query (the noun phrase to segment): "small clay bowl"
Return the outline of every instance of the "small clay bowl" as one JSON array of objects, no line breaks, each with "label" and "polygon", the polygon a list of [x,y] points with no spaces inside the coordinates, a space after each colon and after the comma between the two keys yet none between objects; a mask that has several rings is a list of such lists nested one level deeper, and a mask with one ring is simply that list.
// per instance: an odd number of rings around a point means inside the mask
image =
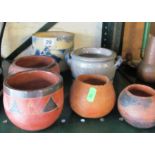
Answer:
[{"label": "small clay bowl", "polygon": [[102,117],[110,113],[112,110],[114,106],[115,102],[115,92],[112,83],[107,76],[100,75],[86,74],[85,75],[81,75],[77,77],[73,83],[72,88],[71,86],[70,102],[72,110],[79,115],[86,118],[97,118]]},{"label": "small clay bowl", "polygon": [[144,85],[138,84],[132,84],[125,88],[120,94],[118,100],[118,109],[123,118],[131,125],[138,128],[150,128],[154,126],[155,126],[155,90],[150,87]]},{"label": "small clay bowl", "polygon": [[39,69],[42,70],[46,70],[51,72],[60,73],[60,69],[58,64],[56,62],[52,57],[42,56],[23,56],[25,57],[21,57],[17,59],[10,65],[9,70],[9,74],[14,74],[22,71],[33,70]]},{"label": "small clay bowl", "polygon": [[9,76],[4,80],[3,87],[3,94],[4,92],[3,101],[4,107],[6,114],[11,122],[18,127],[25,130],[35,131],[44,129],[52,125],[57,119],[60,115],[63,107],[64,96],[63,91],[63,86],[62,79],[60,75],[45,71],[40,70],[36,70],[34,71],[30,71],[20,72]]}]

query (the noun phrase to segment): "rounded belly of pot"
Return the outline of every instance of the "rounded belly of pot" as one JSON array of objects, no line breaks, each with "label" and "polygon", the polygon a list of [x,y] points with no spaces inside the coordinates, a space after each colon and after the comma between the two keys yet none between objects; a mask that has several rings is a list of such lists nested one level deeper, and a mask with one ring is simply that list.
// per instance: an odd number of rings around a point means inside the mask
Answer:
[{"label": "rounded belly of pot", "polygon": [[119,96],[118,103],[118,109],[123,118],[131,125],[138,128],[150,128],[154,126],[155,126],[155,100],[153,99],[137,99],[133,97],[131,97],[124,93],[123,93]]},{"label": "rounded belly of pot", "polygon": [[10,96],[4,92],[4,99],[3,97],[4,102],[4,106],[5,112],[10,121],[16,126],[22,129],[31,131],[35,131],[44,129],[50,126],[57,120],[61,113],[63,108],[63,87],[56,92],[53,93],[46,96],[42,96],[34,98],[17,98],[13,96]]}]

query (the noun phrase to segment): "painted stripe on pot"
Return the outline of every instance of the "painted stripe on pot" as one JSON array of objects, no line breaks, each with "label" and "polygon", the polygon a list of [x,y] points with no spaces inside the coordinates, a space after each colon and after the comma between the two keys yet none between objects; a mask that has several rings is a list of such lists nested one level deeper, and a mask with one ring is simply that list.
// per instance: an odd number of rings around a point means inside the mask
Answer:
[{"label": "painted stripe on pot", "polygon": [[[55,73],[53,73],[45,71],[39,70],[35,70],[37,71],[26,71],[17,73],[9,76],[5,79],[3,84],[3,88],[5,92],[6,93],[10,96],[15,96],[21,98],[19,97],[26,98],[30,98],[44,96],[48,95],[52,93],[53,93],[59,89],[63,87],[63,80],[61,76]],[[57,77],[59,80],[59,82],[55,84],[51,85],[47,87],[34,90],[28,91],[30,90],[23,90],[14,88],[10,86],[9,85],[7,81],[12,78],[15,78],[17,76],[30,76],[28,75],[32,73],[30,72],[35,73],[40,72],[48,74],[53,74],[53,76]]]},{"label": "painted stripe on pot", "polygon": [[29,98],[33,97],[31,98],[35,97],[39,97],[43,95],[46,96],[44,95],[48,95],[56,91],[61,88],[62,88],[63,84],[61,81],[60,83],[59,83],[55,85],[50,88],[46,89],[46,88],[43,90],[36,90],[32,92],[32,91],[30,92],[26,91],[22,91],[22,92],[19,90],[15,90],[7,88],[9,87],[4,86],[4,90],[9,96],[13,96],[25,98],[29,97]]}]

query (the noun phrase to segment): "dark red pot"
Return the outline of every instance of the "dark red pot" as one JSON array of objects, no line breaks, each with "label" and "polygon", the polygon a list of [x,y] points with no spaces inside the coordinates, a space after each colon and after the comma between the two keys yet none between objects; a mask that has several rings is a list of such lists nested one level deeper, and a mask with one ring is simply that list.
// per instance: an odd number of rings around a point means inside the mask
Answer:
[{"label": "dark red pot", "polygon": [[42,56],[23,56],[25,57],[21,57],[17,59],[10,65],[9,70],[9,74],[14,74],[22,71],[33,70],[39,69],[40,70],[46,70],[51,72],[60,73],[60,68],[58,64],[56,62],[52,57]]},{"label": "dark red pot", "polygon": [[154,126],[155,126],[155,90],[147,86],[138,84],[132,84],[134,85],[130,85],[123,90],[119,96],[118,101],[118,109],[123,118],[131,125],[138,128],[150,128]]},{"label": "dark red pot", "polygon": [[62,111],[63,105],[64,96],[63,91],[63,85],[61,76],[58,75],[50,72],[38,70],[34,71],[30,71],[22,72],[8,76],[5,80],[3,85],[4,89],[3,88],[4,94],[3,100],[4,102],[4,107],[6,114],[12,123],[16,125],[18,127],[22,129],[34,131],[44,129],[52,125],[57,119],[60,115]]}]

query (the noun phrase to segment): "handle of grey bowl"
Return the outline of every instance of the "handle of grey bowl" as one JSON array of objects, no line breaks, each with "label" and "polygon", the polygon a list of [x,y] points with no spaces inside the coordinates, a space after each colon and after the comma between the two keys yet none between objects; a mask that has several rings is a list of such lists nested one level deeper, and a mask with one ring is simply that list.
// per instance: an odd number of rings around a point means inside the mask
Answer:
[{"label": "handle of grey bowl", "polygon": [[70,53],[68,52],[65,56],[65,60],[70,67],[71,64],[71,58],[72,60]]},{"label": "handle of grey bowl", "polygon": [[117,68],[115,69],[119,68],[123,61],[122,57],[120,56],[118,56],[114,66]]}]

